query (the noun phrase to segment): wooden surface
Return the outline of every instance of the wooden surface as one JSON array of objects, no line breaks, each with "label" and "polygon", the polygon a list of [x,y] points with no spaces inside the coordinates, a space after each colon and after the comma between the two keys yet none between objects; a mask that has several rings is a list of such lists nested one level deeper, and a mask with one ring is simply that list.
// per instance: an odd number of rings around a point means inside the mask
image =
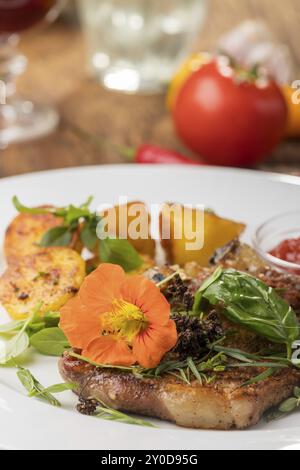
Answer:
[{"label": "wooden surface", "polygon": [[[79,125],[90,133],[99,135],[115,144],[137,146],[145,141],[184,151],[175,135],[170,117],[165,108],[164,96],[130,96],[106,91],[87,74],[84,42],[81,33],[76,25],[61,21],[46,31],[23,39],[22,49],[29,59],[30,67],[19,83],[20,90],[29,97],[37,101],[54,104],[60,110],[61,122],[59,129],[52,135],[36,141],[20,145],[15,145],[0,151],[0,177],[34,171],[72,166],[117,162],[122,161],[117,152],[108,147],[98,148],[90,142],[79,138],[71,129],[72,124]],[[249,17],[265,19],[277,37],[290,46],[299,75],[294,78],[300,78],[300,0],[210,0],[210,10],[207,23],[199,38],[199,48],[208,50],[214,46],[217,39],[222,33]],[[291,173],[300,172],[300,141],[284,142],[261,168]]]}]

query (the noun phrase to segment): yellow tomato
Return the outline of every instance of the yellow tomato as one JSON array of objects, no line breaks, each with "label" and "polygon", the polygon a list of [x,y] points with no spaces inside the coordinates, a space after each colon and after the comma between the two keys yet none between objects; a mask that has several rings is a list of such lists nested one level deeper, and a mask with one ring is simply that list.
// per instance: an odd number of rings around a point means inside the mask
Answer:
[{"label": "yellow tomato", "polygon": [[288,120],[286,132],[286,137],[300,137],[300,101],[297,105],[297,103],[293,101],[298,97],[294,95],[297,94],[297,90],[287,85],[282,88],[282,90],[285,97],[288,110]]},{"label": "yellow tomato", "polygon": [[167,105],[170,110],[172,110],[175,104],[176,100],[181,88],[192,73],[196,71],[203,65],[211,61],[212,56],[207,53],[194,53],[184,62],[176,73],[173,78],[170,85],[167,96]]}]

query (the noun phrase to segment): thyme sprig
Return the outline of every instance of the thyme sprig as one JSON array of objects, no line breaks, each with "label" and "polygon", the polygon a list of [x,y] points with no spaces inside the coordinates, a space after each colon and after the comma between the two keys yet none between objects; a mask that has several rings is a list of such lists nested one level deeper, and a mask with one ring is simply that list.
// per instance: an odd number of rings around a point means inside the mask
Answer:
[{"label": "thyme sprig", "polygon": [[227,359],[222,353],[213,355],[212,357],[207,357],[197,361],[190,357],[183,361],[169,360],[161,362],[156,368],[150,369],[146,369],[139,366],[134,366],[128,367],[118,366],[102,365],[88,359],[74,352],[70,352],[69,355],[92,365],[100,369],[108,369],[119,370],[123,372],[130,372],[139,379],[148,378],[158,378],[168,374],[174,376],[188,384],[197,379],[202,386],[204,382],[209,384],[212,380],[211,373],[214,373],[224,371],[226,368]]}]

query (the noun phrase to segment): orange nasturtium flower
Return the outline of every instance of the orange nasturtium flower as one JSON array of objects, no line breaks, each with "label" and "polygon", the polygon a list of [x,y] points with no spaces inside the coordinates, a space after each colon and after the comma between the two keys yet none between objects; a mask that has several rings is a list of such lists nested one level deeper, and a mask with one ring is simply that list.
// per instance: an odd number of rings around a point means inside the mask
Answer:
[{"label": "orange nasturtium flower", "polygon": [[130,366],[137,363],[146,368],[156,367],[167,352],[175,346],[177,339],[176,325],[170,318],[170,305],[154,283],[140,275],[132,276],[127,276],[122,268],[116,265],[108,264],[103,264],[86,278],[77,296],[69,301],[61,310],[61,316],[60,327],[67,337],[72,347],[82,349],[82,355],[96,363],[123,366]]}]

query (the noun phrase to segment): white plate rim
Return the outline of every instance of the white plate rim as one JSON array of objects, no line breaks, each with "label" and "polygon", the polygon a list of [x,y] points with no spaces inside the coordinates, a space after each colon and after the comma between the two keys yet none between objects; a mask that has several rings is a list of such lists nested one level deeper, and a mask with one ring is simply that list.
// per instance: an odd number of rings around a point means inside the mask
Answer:
[{"label": "white plate rim", "polygon": [[[211,443],[216,439],[220,444],[220,448],[256,448],[260,439],[267,448],[279,448],[300,445],[299,428],[295,427],[281,428],[280,432],[276,430],[259,430],[219,432],[215,431],[198,431],[199,441],[195,448],[196,439],[191,435],[195,435],[195,431],[178,428],[163,429],[159,431],[161,437],[157,438],[156,430],[137,428],[137,433],[130,427],[131,433],[139,437],[134,448],[128,444],[122,448],[122,439],[118,437],[118,444],[107,441],[103,447],[97,447],[105,450],[109,449],[178,449],[180,444],[182,449],[204,449],[211,448]],[[169,171],[173,168],[177,171],[190,171],[206,173],[216,173],[237,174],[242,173],[252,178],[266,178],[276,182],[300,186],[300,177],[268,172],[259,172],[252,170],[244,170],[205,166],[187,170],[178,165],[163,165],[159,166],[147,165],[134,165],[130,166],[135,171],[143,171],[150,167],[156,171]],[[23,419],[28,419],[27,414],[22,409],[24,402],[24,397],[13,391],[9,393],[4,385],[0,383],[0,434],[0,448],[23,448],[21,443],[7,436],[3,436],[3,427],[11,425],[11,418],[14,411],[11,407],[12,396],[16,409],[22,414],[17,416],[20,421],[23,412]],[[115,170],[119,171],[128,170],[130,165],[118,165],[96,165],[43,171],[22,175],[12,176],[0,179],[0,191],[2,183],[16,182],[20,184],[24,181],[40,178],[45,176],[58,174],[62,175],[74,172],[81,172],[88,173],[96,169],[103,171]],[[30,405],[25,402],[31,410],[37,411],[32,416],[32,426],[40,422],[40,418],[45,414],[49,417],[48,408],[38,402],[34,402]],[[105,423],[107,431],[121,436],[127,433],[127,426],[114,423]],[[61,410],[51,409],[52,416],[59,421],[58,416],[63,417],[70,410]],[[61,444],[57,439],[48,444],[48,448],[60,448]],[[35,445],[33,436],[33,448],[44,448],[43,442],[38,440]],[[95,448],[93,442],[90,447],[88,443],[84,443],[82,448]],[[78,415],[78,420],[84,423],[87,418]],[[76,435],[74,443],[80,449],[80,442],[76,441]],[[186,443],[182,443],[182,436],[187,439]],[[162,448],[159,443],[161,439],[164,443]],[[31,448],[27,441],[25,448]],[[145,447],[148,435],[150,440]],[[53,433],[54,422],[51,429]]]}]

